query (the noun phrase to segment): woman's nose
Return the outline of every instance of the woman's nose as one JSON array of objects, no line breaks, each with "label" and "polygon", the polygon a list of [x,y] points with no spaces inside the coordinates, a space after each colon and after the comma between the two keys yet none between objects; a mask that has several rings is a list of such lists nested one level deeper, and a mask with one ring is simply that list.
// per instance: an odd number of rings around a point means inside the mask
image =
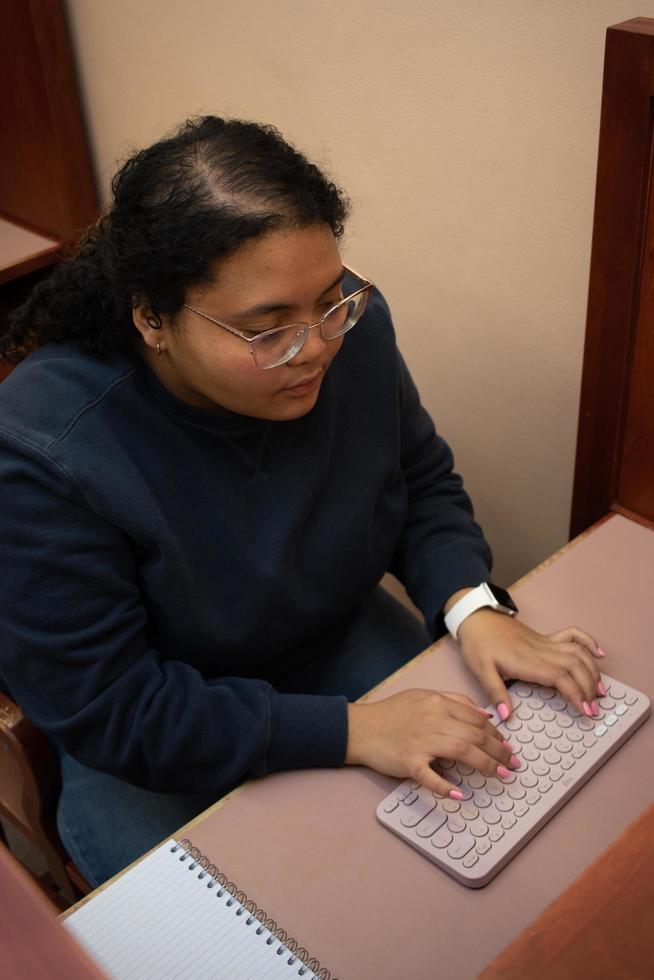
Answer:
[{"label": "woman's nose", "polygon": [[323,339],[320,330],[320,326],[317,324],[310,328],[308,335],[301,349],[290,361],[294,364],[300,364],[313,361],[320,357],[324,354],[328,342]]}]

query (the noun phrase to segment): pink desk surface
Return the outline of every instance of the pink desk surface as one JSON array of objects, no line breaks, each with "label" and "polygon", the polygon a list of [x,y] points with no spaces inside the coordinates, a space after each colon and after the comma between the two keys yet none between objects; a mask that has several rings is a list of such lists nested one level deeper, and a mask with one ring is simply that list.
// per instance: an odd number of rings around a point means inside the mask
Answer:
[{"label": "pink desk surface", "polygon": [[[566,806],[486,888],[472,891],[457,883],[376,822],[375,806],[399,782],[360,767],[280,773],[246,784],[175,835],[179,839],[187,837],[260,906],[340,979],[397,980],[401,977],[458,980],[474,977],[530,923],[654,800],[654,768],[652,761],[654,726],[649,720]],[[513,589],[523,620],[545,633],[574,623],[594,634],[607,654],[605,671],[654,697],[654,532],[616,514],[536,569]],[[480,688],[460,662],[456,645],[447,638],[427,650],[372,693],[374,699],[411,687],[459,690],[485,703]]]}]

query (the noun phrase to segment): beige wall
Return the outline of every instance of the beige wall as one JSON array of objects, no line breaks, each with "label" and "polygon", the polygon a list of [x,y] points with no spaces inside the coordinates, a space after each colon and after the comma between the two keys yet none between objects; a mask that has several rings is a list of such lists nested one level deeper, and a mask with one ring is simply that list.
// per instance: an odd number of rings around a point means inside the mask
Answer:
[{"label": "beige wall", "polygon": [[508,584],[566,541],[571,497],[590,247],[605,28],[633,16],[654,16],[654,0],[403,0],[228,0],[67,0],[94,154],[104,188],[118,158],[153,140],[188,115],[210,112],[274,122],[290,140],[330,168],[354,199],[355,213],[344,247],[351,263],[379,283],[391,302],[401,346],[437,425],[450,442],[496,556],[495,580]]}]

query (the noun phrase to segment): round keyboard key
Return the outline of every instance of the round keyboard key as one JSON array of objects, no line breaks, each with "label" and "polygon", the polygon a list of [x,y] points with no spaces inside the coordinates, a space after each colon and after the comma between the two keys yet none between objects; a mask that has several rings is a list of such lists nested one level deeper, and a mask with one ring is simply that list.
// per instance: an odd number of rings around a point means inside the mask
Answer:
[{"label": "round keyboard key", "polygon": [[527,789],[537,786],[538,781],[536,777],[529,773],[528,773],[523,776],[520,779],[521,784]]},{"label": "round keyboard key", "polygon": [[555,765],[561,762],[561,755],[553,748],[549,749],[543,757],[546,763],[550,765]]},{"label": "round keyboard key", "polygon": [[605,725],[612,727],[618,720],[617,714],[612,713],[607,715],[604,721]]},{"label": "round keyboard key", "polygon": [[595,736],[590,734],[586,734],[583,739],[583,744],[586,748],[590,748],[596,744],[597,740]]},{"label": "round keyboard key", "polygon": [[537,692],[538,696],[545,700],[549,700],[554,698],[555,694],[555,690],[549,687],[538,687]]},{"label": "round keyboard key", "polygon": [[453,835],[445,828],[444,828],[431,838],[431,843],[435,848],[442,849],[448,847],[451,843],[453,839]]},{"label": "round keyboard key", "polygon": [[462,775],[466,776],[473,773],[473,768],[463,763],[459,762],[456,767],[457,771]]},{"label": "round keyboard key", "polygon": [[489,840],[493,842],[499,841],[504,835],[504,830],[500,827],[493,827],[489,833]]},{"label": "round keyboard key", "polygon": [[517,718],[521,719],[523,721],[527,721],[533,718],[533,712],[525,703],[517,709],[515,713]]},{"label": "round keyboard key", "polygon": [[415,790],[420,788],[421,786],[420,782],[414,781],[410,781],[409,783],[409,787],[411,790]]},{"label": "round keyboard key", "polygon": [[559,752],[562,754],[566,754],[570,752],[572,748],[572,743],[566,738],[559,739],[554,747]]},{"label": "round keyboard key", "polygon": [[532,709],[536,711],[540,710],[544,706],[544,702],[541,698],[537,697],[532,697],[528,702],[528,706]]},{"label": "round keyboard key", "polygon": [[517,823],[515,816],[507,813],[502,820],[502,827],[504,830],[508,830],[512,828]]},{"label": "round keyboard key", "polygon": [[576,759],[582,758],[586,753],[586,749],[581,745],[575,745],[572,752],[573,757]]},{"label": "round keyboard key", "polygon": [[518,733],[516,739],[519,743],[524,744],[530,744],[533,740],[533,734],[527,730],[523,730]]},{"label": "round keyboard key", "polygon": [[615,682],[611,682],[608,690],[610,695],[617,700],[621,700],[625,698],[626,692],[625,688]]},{"label": "round keyboard key", "polygon": [[577,728],[573,727],[565,734],[570,742],[578,742],[582,741],[583,737],[583,733],[578,730]]},{"label": "round keyboard key", "polygon": [[513,801],[509,797],[504,797],[496,802],[496,807],[499,812],[504,813],[509,812],[513,809],[514,805]]},{"label": "round keyboard key", "polygon": [[624,704],[620,704],[616,706],[615,711],[616,715],[620,716],[624,715],[627,711],[628,709],[626,705]]},{"label": "round keyboard key", "polygon": [[572,704],[568,704],[566,710],[569,715],[573,718],[577,718],[581,716],[581,712],[576,706]]},{"label": "round keyboard key", "polygon": [[563,770],[558,767],[552,767],[549,774],[549,779],[553,782],[558,782],[563,775]]},{"label": "round keyboard key", "polygon": [[627,693],[624,698],[625,705],[631,706],[635,704],[638,700],[638,695],[629,693]]},{"label": "round keyboard key", "polygon": [[473,790],[466,783],[462,783],[459,787],[459,791],[462,795],[463,801],[468,801],[472,799],[473,795]]},{"label": "round keyboard key", "polygon": [[532,689],[529,685],[522,683],[518,683],[512,689],[519,697],[524,698],[528,698],[532,693]]},{"label": "round keyboard key", "polygon": [[569,715],[561,713],[558,718],[557,724],[563,729],[570,729],[573,725],[573,720]]},{"label": "round keyboard key", "polygon": [[452,815],[448,820],[447,825],[448,829],[453,833],[457,834],[463,832],[466,828],[466,823],[460,816],[456,815]]},{"label": "round keyboard key", "polygon": [[552,744],[550,739],[544,734],[540,734],[535,737],[534,742],[534,746],[540,751],[544,751],[548,749]]},{"label": "round keyboard key", "polygon": [[490,806],[492,801],[490,796],[482,789],[475,791],[474,798],[474,802],[477,807],[484,809]]},{"label": "round keyboard key", "polygon": [[608,730],[604,724],[600,724],[595,727],[594,731],[596,736],[599,737],[603,736]]},{"label": "round keyboard key", "polygon": [[549,706],[547,706],[540,712],[540,716],[541,720],[547,723],[553,722],[557,716],[554,711],[551,710]]},{"label": "round keyboard key", "polygon": [[522,724],[520,720],[514,717],[510,717],[505,723],[506,728],[511,732],[519,731],[522,728]]},{"label": "round keyboard key", "polygon": [[486,853],[490,850],[491,846],[490,840],[486,839],[482,839],[477,841],[475,849],[478,855],[482,855]]},{"label": "round keyboard key", "polygon": [[522,751],[522,755],[524,760],[531,762],[535,761],[540,758],[540,754],[538,750],[531,746],[526,746]]},{"label": "round keyboard key", "polygon": [[551,789],[552,783],[547,779],[540,779],[538,786],[538,791],[542,794],[546,793]]},{"label": "round keyboard key", "polygon": [[541,760],[535,763],[532,767],[532,771],[535,775],[539,776],[546,776],[549,772],[550,766]]},{"label": "round keyboard key", "polygon": [[612,698],[606,697],[602,697],[598,699],[598,705],[602,708],[608,710],[614,707],[616,702]]},{"label": "round keyboard key", "polygon": [[478,857],[476,854],[472,853],[466,856],[463,861],[463,866],[468,869],[474,866],[478,861]]},{"label": "round keyboard key", "polygon": [[557,695],[550,703],[551,709],[557,712],[564,711],[566,708],[566,703],[564,699]]},{"label": "round keyboard key", "polygon": [[521,801],[521,802],[517,804],[513,812],[517,817],[521,817],[525,815],[529,812],[529,807],[526,802]]},{"label": "round keyboard key", "polygon": [[449,782],[457,786],[461,785],[463,778],[457,771],[456,768],[448,771],[446,778]]},{"label": "round keyboard key", "polygon": [[405,797],[404,802],[406,806],[413,805],[418,799],[418,794],[411,790],[408,795]]},{"label": "round keyboard key", "polygon": [[526,795],[526,791],[521,785],[517,784],[511,787],[508,792],[508,796],[512,799],[517,800],[523,799]]},{"label": "round keyboard key", "polygon": [[480,789],[485,786],[486,782],[486,777],[485,777],[479,773],[475,773],[475,774],[469,777],[467,781],[469,786],[475,789]]},{"label": "round keyboard key", "polygon": [[479,810],[475,806],[471,804],[466,804],[461,809],[461,815],[464,819],[469,821],[477,819],[479,814]]},{"label": "round keyboard key", "polygon": [[391,800],[384,806],[383,811],[386,813],[390,813],[394,811],[400,804],[396,801]]},{"label": "round keyboard key", "polygon": [[488,778],[486,784],[486,791],[492,796],[499,796],[504,793],[504,789],[503,784],[494,778]]},{"label": "round keyboard key", "polygon": [[456,800],[452,799],[444,799],[441,804],[443,810],[448,813],[455,813],[459,811],[461,806],[460,802]]},{"label": "round keyboard key", "polygon": [[528,722],[527,727],[529,731],[536,734],[544,731],[545,726],[543,722],[536,718]]},{"label": "round keyboard key", "polygon": [[491,807],[483,813],[482,816],[484,822],[490,825],[495,825],[499,823],[501,819],[501,814],[493,807]]},{"label": "round keyboard key", "polygon": [[594,726],[594,722],[587,717],[583,716],[578,719],[576,723],[579,729],[584,731],[588,731],[593,730]]},{"label": "round keyboard key", "polygon": [[556,724],[552,723],[547,725],[545,730],[545,734],[551,739],[555,740],[561,737],[562,731],[560,727]]},{"label": "round keyboard key", "polygon": [[488,833],[488,828],[487,824],[482,821],[475,821],[469,824],[469,829],[472,835],[478,838],[486,836]]},{"label": "round keyboard key", "polygon": [[535,805],[541,798],[540,793],[535,790],[530,790],[527,794],[526,799],[527,805],[531,806]]},{"label": "round keyboard key", "polygon": [[575,765],[576,761],[573,756],[568,756],[563,758],[561,764],[561,768],[566,771],[570,769]]}]

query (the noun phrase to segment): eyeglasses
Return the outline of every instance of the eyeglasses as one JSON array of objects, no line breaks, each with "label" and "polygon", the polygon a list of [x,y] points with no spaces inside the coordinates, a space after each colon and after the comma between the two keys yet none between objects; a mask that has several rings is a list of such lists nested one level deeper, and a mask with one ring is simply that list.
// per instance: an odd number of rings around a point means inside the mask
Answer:
[{"label": "eyeglasses", "polygon": [[315,323],[294,323],[266,330],[252,337],[225,323],[214,318],[187,304],[183,304],[185,308],[221,327],[249,344],[251,353],[258,368],[265,370],[273,368],[286,363],[299,353],[305,342],[311,329],[318,326],[323,340],[333,340],[347,333],[359,320],[365,311],[373,283],[350,268],[344,266],[345,270],[353,274],[366,284],[334,305]]}]

